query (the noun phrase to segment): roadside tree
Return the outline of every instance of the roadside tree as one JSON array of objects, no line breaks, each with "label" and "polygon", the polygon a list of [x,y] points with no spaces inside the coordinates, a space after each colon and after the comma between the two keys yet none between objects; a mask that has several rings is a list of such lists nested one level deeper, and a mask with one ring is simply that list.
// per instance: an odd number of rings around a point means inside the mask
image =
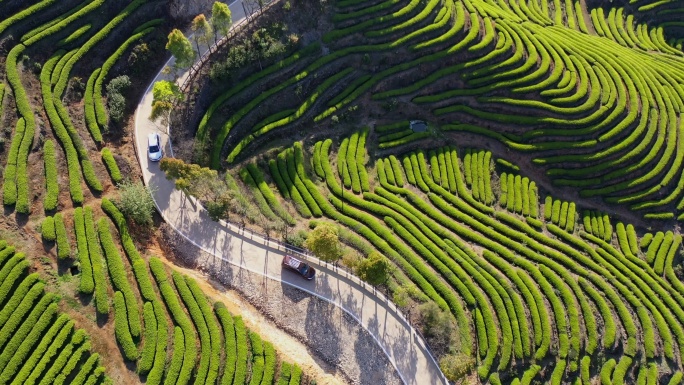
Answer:
[{"label": "roadside tree", "polygon": [[153,87],[153,93],[152,110],[149,118],[153,121],[161,120],[162,126],[167,126],[169,122],[169,117],[175,103],[182,100],[182,94],[178,86],[173,82],[165,80],[162,80],[155,83]]},{"label": "roadside tree", "polygon": [[200,53],[200,44],[209,44],[210,39],[213,33],[212,27],[206,18],[204,14],[198,14],[193,20],[191,26],[193,33],[193,37],[196,44],[197,52]]},{"label": "roadside tree", "polygon": [[212,27],[214,32],[214,40],[218,42],[218,34],[222,34],[220,35],[223,36],[227,35],[232,25],[232,17],[230,9],[227,4],[217,1],[212,5],[212,15],[210,21]]},{"label": "roadside tree", "polygon": [[180,29],[174,29],[168,36],[168,41],[166,45],[166,49],[169,50],[176,60],[175,67],[180,68],[186,68],[193,64],[196,54],[192,47],[190,42]]},{"label": "roadside tree", "polygon": [[214,170],[194,164],[185,163],[183,160],[174,158],[163,158],[160,163],[160,169],[166,173],[167,179],[174,180],[175,187],[189,196],[195,197],[202,202],[212,220],[228,219],[229,212],[233,204],[233,199],[232,194],[225,182],[219,178],[216,170]]},{"label": "roadside tree", "polygon": [[310,250],[316,257],[324,261],[331,262],[337,261],[342,256],[342,247],[338,235],[338,229],[330,224],[324,223],[317,226],[309,235],[305,243],[306,248]]},{"label": "roadside tree", "polygon": [[391,270],[391,265],[387,259],[378,252],[374,251],[367,256],[366,258],[361,260],[356,267],[356,273],[360,278],[374,286],[380,285],[386,283],[389,278]]}]

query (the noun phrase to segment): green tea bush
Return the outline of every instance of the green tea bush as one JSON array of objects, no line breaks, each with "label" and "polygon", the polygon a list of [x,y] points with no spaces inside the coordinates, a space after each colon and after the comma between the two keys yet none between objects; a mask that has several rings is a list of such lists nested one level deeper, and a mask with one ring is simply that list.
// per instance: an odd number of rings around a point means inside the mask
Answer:
[{"label": "green tea bush", "polygon": [[527,192],[523,188],[522,179],[520,175],[516,175],[514,179],[514,192],[515,212],[519,214],[523,214],[524,200],[524,196]]},{"label": "green tea bush", "polygon": [[432,135],[428,132],[415,132],[410,135],[397,139],[383,142],[378,145],[378,148],[384,149],[401,146],[418,140],[430,137]]},{"label": "green tea bush", "polygon": [[616,232],[618,241],[621,251],[625,254],[631,254],[631,250],[628,242],[626,230],[625,225],[621,222],[616,223]]},{"label": "green tea bush", "polygon": [[[365,159],[366,151],[366,141],[369,131],[369,127],[364,127],[361,131],[358,139],[356,151],[356,155],[357,169],[362,192],[368,192],[370,189],[370,184],[366,168],[366,163]],[[322,172],[322,166],[321,169]]]},{"label": "green tea bush", "polygon": [[306,185],[301,180],[306,177],[304,169],[303,156],[302,151],[301,142],[295,142],[294,150],[290,149],[287,153],[287,166],[290,177],[293,181],[294,185],[301,195],[304,201],[314,217],[321,217],[322,212],[312,195],[315,190],[309,190]]},{"label": "green tea bush", "polygon": [[261,383],[261,385],[270,385],[274,383],[275,374],[277,362],[277,358],[275,349],[272,343],[265,340],[263,344],[264,350],[264,371]]},{"label": "green tea bush", "polygon": [[576,206],[574,202],[570,202],[568,209],[567,219],[566,223],[565,230],[571,233],[574,232],[576,221],[575,217],[576,213]]},{"label": "green tea bush", "polygon": [[291,375],[289,385],[300,385],[302,380],[302,369],[296,364],[292,366]]},{"label": "green tea bush", "polygon": [[80,292],[88,294],[92,294],[95,289],[95,283],[93,274],[93,270],[89,254],[88,241],[86,234],[85,221],[83,210],[81,207],[77,207],[73,212],[74,218],[74,231],[76,235],[78,258],[81,269],[81,277],[79,287]]},{"label": "green tea bush", "polygon": [[124,297],[120,291],[116,291],[114,295],[114,308],[115,316],[114,325],[116,338],[124,353],[124,358],[130,361],[135,361],[138,357],[138,350],[131,336],[129,328],[128,318],[126,305]]},{"label": "green tea bush", "polygon": [[249,384],[252,385],[259,385],[263,377],[265,360],[264,353],[264,348],[262,340],[259,334],[249,331],[249,335],[250,343],[252,350],[251,374]]},{"label": "green tea bush", "polygon": [[322,178],[324,178],[324,172],[320,163],[320,153],[321,147],[323,143],[322,141],[315,142],[313,154],[312,163],[313,168],[316,175]]},{"label": "green tea bush", "polygon": [[110,308],[109,299],[107,293],[107,283],[106,274],[103,265],[103,261],[101,251],[99,244],[93,216],[93,210],[91,206],[86,206],[84,212],[85,224],[85,231],[87,239],[88,248],[88,252],[93,273],[96,308],[99,314],[108,314]]},{"label": "green tea bush", "polygon": [[[396,185],[399,187],[403,187],[405,183],[402,170],[402,167],[399,161],[394,155],[390,155],[389,160],[394,174]],[[450,172],[449,175],[450,177],[454,177],[453,176]]]},{"label": "green tea bush", "polygon": [[[562,207],[562,202],[559,200],[554,200],[552,207],[551,222],[555,224],[559,224],[560,220],[561,213]],[[566,202],[566,206],[567,208],[567,204]]]},{"label": "green tea bush", "polygon": [[[425,160],[424,162],[422,151],[417,156],[414,152],[410,154],[411,162],[413,169],[414,175],[416,179],[417,185],[423,192],[429,192],[430,190],[426,183],[426,179],[429,178],[429,174],[426,171]],[[423,167],[420,167],[422,163]]]},{"label": "green tea bush", "polygon": [[43,294],[44,285],[40,285],[41,290],[36,297],[32,297],[26,296],[12,313],[0,331],[0,345],[7,349],[12,340],[16,340],[15,336],[19,337],[24,334],[21,339],[25,338],[25,333],[29,332],[25,329],[29,329],[35,324],[42,313],[50,306],[54,306],[57,299],[54,294]]},{"label": "green tea bush", "polygon": [[556,365],[554,368],[553,372],[551,374],[550,384],[556,385],[560,385],[562,382],[563,376],[565,372],[567,364],[567,361],[563,359],[559,359],[556,363]]},{"label": "green tea bush", "polygon": [[338,173],[342,181],[345,188],[351,188],[351,178],[348,166],[347,165],[347,156],[349,144],[349,138],[343,138],[342,142],[338,151],[337,163]]},{"label": "green tea bush", "polygon": [[567,201],[563,201],[561,205],[560,215],[559,217],[558,226],[562,228],[565,228],[567,224],[567,220],[568,212],[569,205]]},{"label": "green tea bush", "polygon": [[286,362],[282,362],[281,364],[280,371],[280,377],[277,383],[277,385],[289,385],[290,379],[291,377],[292,365]]},{"label": "green tea bush", "polygon": [[135,296],[129,284],[126,273],[126,269],[111,234],[108,222],[106,218],[101,218],[98,222],[98,234],[100,241],[106,260],[110,277],[115,290],[122,292],[126,305],[128,316],[129,329],[134,339],[140,336],[141,328],[139,317],[138,304]]},{"label": "green tea bush", "polygon": [[181,327],[175,325],[174,332],[173,353],[171,362],[166,374],[165,381],[169,381],[169,383],[175,383],[179,376],[180,372],[182,368],[183,361],[185,354],[185,337]]},{"label": "green tea bush", "polygon": [[239,172],[240,176],[243,181],[248,187],[252,193],[253,198],[259,208],[259,210],[264,216],[266,218],[271,221],[275,221],[278,217],[276,215],[272,210],[259,187],[253,177],[250,171],[246,168],[242,168]]},{"label": "green tea bush", "polygon": [[485,203],[491,206],[494,202],[494,194],[492,190],[491,183],[491,160],[492,154],[490,151],[486,151],[482,160],[482,164],[483,172],[482,177],[483,177],[485,196]]},{"label": "green tea bush", "polygon": [[59,259],[64,259],[71,256],[71,247],[63,217],[61,213],[54,214],[54,223],[56,236],[57,250],[57,254]]},{"label": "green tea bush", "polygon": [[346,163],[347,167],[351,180],[351,188],[354,193],[360,193],[361,191],[359,176],[357,168],[358,168],[358,164],[356,160],[357,148],[358,144],[359,132],[355,131],[350,137],[346,153]]},{"label": "green tea bush", "polygon": [[57,313],[57,304],[53,302],[43,310],[36,308],[22,324],[3,348],[3,350],[0,354],[0,365],[3,369],[1,377],[6,376],[11,376],[17,369],[22,360],[27,358],[36,344],[43,339],[47,328],[53,323],[54,317]]},{"label": "green tea bush", "polygon": [[230,314],[225,306],[222,302],[216,302],[214,305],[214,310],[223,330],[225,359],[223,373],[220,382],[221,385],[231,385],[235,374],[237,354],[236,333],[233,318]]},{"label": "green tea bush", "polygon": [[138,372],[142,374],[148,373],[151,369],[154,363],[157,341],[157,331],[158,327],[153,305],[152,302],[145,302],[143,309],[143,318],[145,326],[144,344],[141,352],[140,359],[138,362]]},{"label": "green tea bush", "polygon": [[53,343],[58,343],[65,340],[73,327],[73,323],[66,314],[60,314],[46,333],[39,339],[40,341],[33,351],[27,356],[15,355],[7,366],[9,369],[0,375],[0,380],[8,384],[14,376],[15,383],[24,383],[45,353],[49,353],[49,349]]},{"label": "green tea bush", "polygon": [[67,37],[63,39],[58,42],[58,46],[61,46],[66,45],[78,39],[82,36],[90,29],[92,25],[90,24],[86,24],[76,30]]},{"label": "green tea bush", "polygon": [[660,231],[653,236],[651,241],[648,244],[648,248],[646,254],[646,262],[651,265],[655,260],[657,252],[666,234]]},{"label": "green tea bush", "polygon": [[86,85],[84,97],[84,114],[86,125],[92,136],[94,141],[99,145],[103,140],[101,131],[97,121],[94,98],[93,100],[94,85],[101,71],[100,67],[92,73],[87,82]]},{"label": "green tea bush", "polygon": [[54,218],[48,215],[43,221],[41,225],[41,231],[43,239],[47,241],[51,242],[55,241],[56,237]]},{"label": "green tea bush", "polygon": [[290,175],[288,156],[288,150],[278,154],[277,160],[279,173],[288,188],[289,194],[293,201],[297,210],[302,217],[309,218],[312,216],[312,212],[307,205]]},{"label": "green tea bush", "polygon": [[648,247],[652,241],[653,239],[653,234],[651,233],[646,233],[642,238],[639,244],[639,246],[642,250]]},{"label": "green tea bush", "polygon": [[59,189],[57,169],[54,144],[53,140],[47,140],[44,145],[43,150],[46,186],[46,193],[44,201],[44,207],[45,211],[51,211],[56,209],[58,203]]},{"label": "green tea bush", "polygon": [[616,360],[611,358],[611,359],[605,362],[600,371],[600,379],[602,384],[611,384],[611,376],[616,365]]},{"label": "green tea bush", "polygon": [[[302,58],[320,51],[320,44],[311,44],[287,58],[286,58],[250,76],[231,88],[214,100],[208,108],[198,126],[196,137],[204,144],[208,139],[208,124],[215,111],[231,97],[238,93],[259,80],[287,67]],[[230,130],[232,125],[226,128]]]},{"label": "green tea bush", "polygon": [[286,199],[291,199],[288,187],[280,173],[276,160],[270,159],[268,163],[270,172],[273,179],[278,189],[282,196]]},{"label": "green tea bush", "polygon": [[671,231],[667,231],[664,238],[657,251],[653,266],[653,269],[656,274],[661,275],[663,274],[665,267],[665,263],[668,252],[672,244],[674,239],[674,235]]},{"label": "green tea bush", "polygon": [[103,187],[96,174],[92,164],[89,159],[82,159],[81,162],[81,166],[86,184],[92,189],[98,193],[103,191]]},{"label": "green tea bush", "polygon": [[[154,257],[149,260],[150,269],[157,283],[163,299],[176,324],[180,326],[183,332],[185,349],[181,368],[178,376],[178,380],[184,383],[188,381],[192,374],[192,370],[194,369],[197,356],[196,339],[192,321],[188,317],[184,311],[174,290],[169,280],[163,264],[159,259]],[[182,280],[175,279],[176,283]],[[182,281],[183,285],[186,282]]]},{"label": "green tea bush", "polygon": [[147,301],[154,301],[157,297],[152,286],[150,278],[148,274],[147,265],[140,255],[128,231],[128,227],[124,216],[109,199],[103,198],[101,201],[102,210],[107,214],[118,228],[122,246],[128,257],[130,262],[143,299]]},{"label": "green tea bush", "polygon": [[72,201],[76,204],[81,204],[84,199],[83,192],[81,187],[79,155],[66,128],[63,123],[54,105],[50,76],[57,62],[62,56],[62,51],[53,56],[44,64],[40,77],[43,105],[53,128],[54,133],[64,150],[67,163],[67,169],[69,180],[69,189]]},{"label": "green tea bush", "polygon": [[522,213],[525,217],[530,215],[530,193],[529,178],[523,177],[521,181],[522,207]]},{"label": "green tea bush", "polygon": [[94,109],[98,126],[103,129],[107,129],[108,119],[107,113],[102,98],[102,92],[104,80],[113,66],[120,58],[128,48],[132,44],[139,40],[154,29],[153,26],[142,31],[135,33],[131,36],[103,63],[101,68],[93,85],[93,95]]},{"label": "green tea bush", "polygon": [[639,251],[639,244],[637,240],[637,237],[635,229],[633,225],[632,224],[628,224],[626,228],[627,233],[628,243],[630,247],[630,249],[633,255],[637,256]]},{"label": "green tea bush", "polygon": [[[71,357],[70,356],[60,374],[55,378],[53,383],[57,385],[61,385],[65,383],[67,379],[76,368],[81,361],[81,357],[89,353],[90,347],[90,342],[86,342],[86,343],[78,347]],[[75,375],[71,384],[81,384],[85,381],[85,377],[93,368],[96,364],[100,356],[96,353],[87,358],[84,363],[80,368],[80,369]]]},{"label": "green tea bush", "polygon": [[506,185],[505,190],[507,191],[506,204],[506,209],[511,212],[515,212],[515,208],[516,198],[520,192],[516,189],[515,182],[515,176],[512,174],[508,174],[506,180],[502,180],[502,185]]},{"label": "green tea bush", "polygon": [[668,385],[682,384],[682,379],[684,379],[684,373],[680,372],[682,371],[679,371],[675,372],[668,382]]},{"label": "green tea bush", "polygon": [[[162,305],[160,301],[156,300],[152,302],[155,315],[157,329],[156,336],[156,343],[153,364],[147,376],[147,383],[151,385],[159,385],[161,382],[165,367],[166,361],[166,354],[168,327],[168,322]],[[182,333],[179,345],[174,344],[174,357],[177,349],[181,349],[179,356],[183,358],[183,349],[184,351]],[[174,336],[174,341],[176,341],[175,334]]]},{"label": "green tea bush", "polygon": [[200,383],[205,383],[209,369],[209,364],[211,361],[211,338],[209,335],[209,330],[206,322],[197,302],[192,294],[185,279],[181,274],[174,271],[171,275],[177,290],[190,316],[200,338],[200,359],[199,366],[195,375],[198,380],[201,380]]},{"label": "green tea bush", "polygon": [[115,184],[119,184],[123,179],[121,173],[117,164],[109,148],[105,147],[101,150],[101,156],[104,163],[112,179]]},{"label": "green tea bush", "polygon": [[[261,170],[253,163],[247,164],[246,169],[251,176],[255,186],[250,185],[248,175],[243,176],[243,181],[251,187],[257,187],[259,191],[267,203],[268,207],[272,209],[275,214],[290,225],[295,225],[295,220],[285,209],[280,203],[273,192],[265,181]],[[255,193],[255,199],[260,208],[258,194]],[[241,177],[243,172],[241,170]]]},{"label": "green tea bush", "polygon": [[0,34],[15,23],[21,21],[39,13],[45,8],[55,3],[55,0],[43,0],[17,13],[6,18],[0,22]]},{"label": "green tea bush", "polygon": [[430,150],[428,154],[430,163],[430,169],[432,178],[437,184],[441,184],[440,166],[439,161],[436,150]]},{"label": "green tea bush", "polygon": [[417,182],[414,173],[413,175],[413,170],[410,157],[409,158],[408,156],[403,158],[402,162],[406,173],[408,183],[415,185],[416,185]]},{"label": "green tea bush", "polygon": [[198,305],[204,319],[206,323],[211,343],[210,348],[211,358],[207,374],[207,382],[214,384],[218,376],[220,361],[221,363],[221,335],[212,309],[208,302],[206,297],[202,290],[199,286],[196,281],[188,277],[185,277],[187,285]]},{"label": "green tea bush", "polygon": [[395,132],[378,137],[378,141],[380,144],[388,142],[393,142],[408,136],[412,134],[414,132],[410,129],[406,129],[401,131]]},{"label": "green tea bush", "polygon": [[[7,206],[15,205],[17,200],[17,187],[16,183],[17,167],[16,162],[17,154],[19,149],[20,141],[19,139],[13,139],[11,144],[6,167],[4,171],[3,196],[3,204]],[[25,127],[24,119],[20,118],[17,124],[17,127],[15,131],[14,138],[17,138],[21,136],[21,131],[25,130],[24,125]]]},{"label": "green tea bush", "polygon": [[[83,339],[83,330],[77,330],[68,343],[66,340],[69,334],[65,335],[63,340],[59,339],[53,343],[40,361],[35,369],[30,374],[27,381],[35,383],[40,378],[38,378],[46,368],[49,369],[45,373],[43,377],[46,383],[53,383],[59,373],[67,363],[67,360],[73,355],[74,359],[81,356],[82,352],[90,348],[90,342],[86,341],[81,347],[74,352],[75,345],[79,339]],[[60,353],[59,350],[64,344],[67,343]],[[50,361],[50,358],[54,358],[54,361]],[[50,363],[50,367],[46,366]]]},{"label": "green tea bush", "polygon": [[479,308],[474,308],[475,323],[475,327],[477,334],[478,346],[479,350],[479,354],[481,358],[485,358],[488,348],[487,332],[487,328],[485,322],[483,318],[482,313]]},{"label": "green tea bush", "polygon": [[[8,299],[0,314],[0,324],[4,325],[10,317],[15,309],[16,310],[25,297],[35,301],[43,292],[45,284],[40,282],[37,274],[30,274],[19,282],[19,278],[26,268],[27,264],[22,256],[21,263],[12,266],[12,274],[6,275],[7,281],[0,286],[0,299],[4,300]],[[11,290],[16,283],[19,283],[13,293]]]},{"label": "green tea bush", "polygon": [[245,384],[247,376],[248,345],[247,338],[247,331],[245,327],[244,322],[240,316],[234,317],[234,324],[235,330],[237,351],[236,362],[236,366],[233,384]]},{"label": "green tea bush", "polygon": [[613,232],[611,223],[608,214],[603,214],[602,218],[604,230],[604,234],[603,239],[608,242],[612,239],[612,232]]}]

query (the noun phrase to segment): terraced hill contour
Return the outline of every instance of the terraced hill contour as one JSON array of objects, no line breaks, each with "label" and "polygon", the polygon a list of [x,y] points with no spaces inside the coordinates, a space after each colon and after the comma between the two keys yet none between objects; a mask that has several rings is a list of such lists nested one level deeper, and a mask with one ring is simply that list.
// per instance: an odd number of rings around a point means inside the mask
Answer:
[{"label": "terraced hill contour", "polygon": [[[6,160],[2,174],[3,232],[9,227],[35,235],[34,228],[41,234],[46,250],[54,249],[57,260],[29,258],[0,240],[0,384],[108,384],[120,377],[104,375],[115,365],[106,358],[125,359],[124,370],[148,384],[273,384],[298,385],[310,380],[298,365],[282,361],[272,342],[247,329],[241,317],[232,315],[222,303],[211,303],[196,281],[168,268],[158,259],[144,257],[137,249],[123,215],[112,201],[103,197],[124,180],[125,160],[117,147],[125,136],[123,123],[114,121],[108,85],[116,73],[127,72],[133,79],[155,68],[151,57],[168,27],[158,11],[163,1],[51,0],[25,1],[7,0],[0,2],[0,63],[0,121],[3,127],[1,157]],[[62,283],[74,280],[79,288],[62,302],[82,313],[80,322],[89,322],[106,341],[91,340],[68,316],[57,312]],[[47,292],[38,272],[31,273],[32,265],[50,274],[54,284]],[[119,346],[120,350],[93,353],[94,347]],[[115,223],[119,236],[112,232],[109,219],[98,212],[101,208]]]},{"label": "terraced hill contour", "polygon": [[[608,7],[587,8],[587,2],[559,1],[388,1],[366,2],[345,0],[334,3],[334,29],[324,34],[320,46],[312,44],[240,82],[215,99],[199,123],[196,136],[200,148],[210,148],[210,163],[215,169],[242,159],[244,155],[286,133],[306,130],[309,126],[323,127],[348,113],[349,106],[359,106],[356,114],[371,119],[379,119],[378,106],[394,106],[398,120],[421,118],[436,126],[437,134],[413,134],[403,129],[386,138],[382,149],[452,132],[472,133],[498,141],[523,155],[533,170],[543,171],[555,187],[574,190],[582,198],[601,197],[605,203],[625,206],[647,219],[665,220],[680,217],[684,208],[684,149],[681,142],[684,89],[681,23],[673,21],[683,8],[682,1],[615,3]],[[302,84],[308,92],[300,98],[289,97]],[[240,98],[258,84],[263,92]],[[256,107],[287,104],[281,111]],[[216,113],[228,107],[232,113]]]},{"label": "terraced hill contour", "polygon": [[[456,318],[459,339],[452,348],[477,358],[477,372],[482,382],[497,383],[591,383],[599,379],[605,383],[676,383],[681,380],[684,313],[684,286],[674,267],[678,265],[682,236],[672,231],[643,234],[640,240],[633,225],[613,221],[608,214],[580,209],[577,204],[541,195],[536,184],[505,161],[495,168],[490,151],[444,147],[376,159],[375,169],[366,171],[365,137],[369,130],[362,130],[342,142],[335,157],[332,139],[316,143],[310,158],[300,142],[277,156],[277,167],[270,168],[270,176],[282,196],[288,196],[301,217],[327,217],[355,233],[344,238],[363,237],[372,248],[389,257],[397,265],[392,284],[410,288],[416,301],[433,301]],[[253,193],[269,195],[267,183]],[[251,175],[262,172],[250,165]]]}]

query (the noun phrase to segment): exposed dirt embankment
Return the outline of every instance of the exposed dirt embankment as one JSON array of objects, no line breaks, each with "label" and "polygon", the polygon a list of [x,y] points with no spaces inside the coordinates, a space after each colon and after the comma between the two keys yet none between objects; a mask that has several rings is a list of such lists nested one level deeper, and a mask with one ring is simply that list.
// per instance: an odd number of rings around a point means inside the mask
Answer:
[{"label": "exposed dirt embankment", "polygon": [[194,0],[190,1],[186,0],[171,0],[168,2],[169,12],[172,17],[176,19],[189,19],[201,13],[206,13],[210,12],[214,0]]}]

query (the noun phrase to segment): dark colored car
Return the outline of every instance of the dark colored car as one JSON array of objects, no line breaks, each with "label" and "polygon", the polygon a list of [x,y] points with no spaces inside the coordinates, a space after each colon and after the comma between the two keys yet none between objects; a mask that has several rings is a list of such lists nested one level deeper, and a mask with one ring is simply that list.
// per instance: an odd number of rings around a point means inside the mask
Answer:
[{"label": "dark colored car", "polygon": [[289,255],[285,255],[282,262],[282,266],[297,273],[307,280],[312,280],[315,275],[315,269],[306,263],[299,260]]}]

